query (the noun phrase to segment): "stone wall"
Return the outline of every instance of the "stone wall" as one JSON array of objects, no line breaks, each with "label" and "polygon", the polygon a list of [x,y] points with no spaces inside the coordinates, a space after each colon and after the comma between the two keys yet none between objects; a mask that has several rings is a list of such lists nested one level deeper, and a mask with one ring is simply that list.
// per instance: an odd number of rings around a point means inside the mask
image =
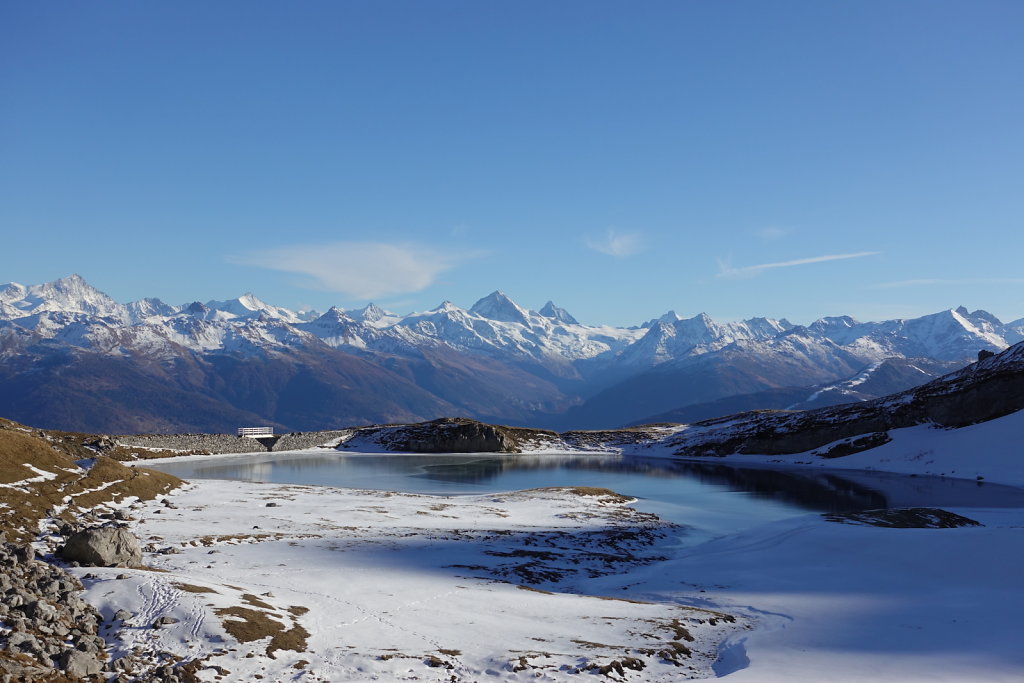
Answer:
[{"label": "stone wall", "polygon": [[167,435],[157,434],[131,435],[112,437],[117,444],[129,448],[134,447],[169,450],[186,453],[209,454],[230,454],[274,452],[312,448],[323,445],[335,445],[341,440],[351,435],[354,430],[333,430],[326,431],[289,433],[261,439],[224,434],[173,434]]},{"label": "stone wall", "polygon": [[115,442],[126,447],[138,447],[150,449],[161,449],[192,453],[203,453],[218,454],[267,452],[266,446],[256,439],[224,434],[178,434],[174,435],[146,434],[114,437]]},{"label": "stone wall", "polygon": [[282,435],[278,441],[272,445],[271,451],[279,451],[298,450],[326,446],[333,447],[343,440],[351,436],[355,432],[354,428],[342,430],[307,432],[296,432]]}]

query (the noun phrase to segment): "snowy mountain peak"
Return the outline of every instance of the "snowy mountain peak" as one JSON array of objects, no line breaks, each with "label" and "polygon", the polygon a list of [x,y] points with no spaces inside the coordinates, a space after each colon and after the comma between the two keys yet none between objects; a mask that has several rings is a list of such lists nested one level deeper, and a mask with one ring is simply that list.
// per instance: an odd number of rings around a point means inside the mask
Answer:
[{"label": "snowy mountain peak", "polygon": [[353,320],[358,321],[379,329],[385,328],[398,323],[403,318],[395,313],[382,308],[371,302],[361,309],[353,311],[347,313]]},{"label": "snowy mountain peak", "polygon": [[447,312],[460,311],[461,309],[450,301],[446,300],[428,312],[433,313],[442,313]]},{"label": "snowy mountain peak", "polygon": [[318,324],[333,324],[354,322],[354,319],[347,314],[344,310],[336,306],[332,306],[327,312],[317,318],[314,322]]},{"label": "snowy mountain peak", "polygon": [[470,308],[470,312],[486,319],[503,322],[513,322],[529,326],[529,314],[498,289],[486,297],[479,300]]},{"label": "snowy mountain peak", "polygon": [[16,282],[11,282],[0,286],[0,302],[4,302],[16,300],[24,297],[27,291],[26,287]]},{"label": "snowy mountain peak", "polygon": [[265,310],[269,307],[263,301],[258,298],[251,292],[247,292],[237,299],[236,301],[244,307],[250,310],[255,311]]},{"label": "snowy mountain peak", "polygon": [[375,304],[370,302],[363,308],[357,311],[353,312],[353,318],[365,322],[376,322],[389,315],[387,311],[384,310]]},{"label": "snowy mountain peak", "polygon": [[658,323],[670,324],[670,325],[682,320],[682,317],[677,314],[675,310],[669,310],[668,312],[657,318],[646,321],[640,327],[644,329],[652,327]]},{"label": "snowy mountain peak", "polygon": [[578,321],[564,309],[556,306],[550,299],[539,312],[540,315],[566,324],[579,325]]},{"label": "snowy mountain peak", "polygon": [[752,337],[765,339],[773,337],[782,333],[794,327],[794,325],[785,319],[779,320],[763,317],[754,317],[746,320],[742,323],[747,329]]},{"label": "snowy mountain peak", "polygon": [[[673,326],[682,331],[685,331],[690,334],[701,334],[713,332],[717,326],[710,316],[703,312],[691,318],[674,321]],[[666,320],[664,322],[668,323],[670,321]]]},{"label": "snowy mountain peak", "polygon": [[206,302],[206,307],[213,310],[218,310],[233,314],[240,317],[244,317],[251,313],[255,313],[266,308],[264,303],[251,293],[247,293],[237,298],[223,301],[211,300]]},{"label": "snowy mountain peak", "polygon": [[9,283],[0,294],[0,300],[26,315],[34,315],[48,312],[79,313],[126,322],[130,319],[127,309],[102,292],[89,285],[81,276],[74,274],[52,282],[26,287],[17,283]]},{"label": "snowy mountain peak", "polygon": [[134,322],[138,323],[146,320],[150,318],[171,316],[178,312],[178,309],[167,304],[158,298],[145,298],[140,300],[127,303],[126,307],[130,314]]},{"label": "snowy mountain peak", "polygon": [[207,308],[226,314],[215,316],[224,319],[237,318],[242,320],[251,319],[257,319],[262,315],[292,323],[297,323],[303,321],[296,313],[288,309],[273,306],[262,301],[252,293],[248,292],[237,298],[225,301],[210,300],[206,304]]},{"label": "snowy mountain peak", "polygon": [[984,310],[979,309],[969,313],[965,307],[961,306],[955,310],[963,317],[971,321],[975,326],[982,327],[989,327],[994,329],[1002,327],[1003,323],[994,315]]},{"label": "snowy mountain peak", "polygon": [[210,313],[210,309],[205,305],[198,301],[196,301],[183,307],[181,312],[198,318],[205,318]]},{"label": "snowy mountain peak", "polygon": [[817,332],[825,334],[827,331],[837,329],[849,329],[859,324],[858,321],[850,316],[831,316],[820,318],[812,323],[809,328]]}]

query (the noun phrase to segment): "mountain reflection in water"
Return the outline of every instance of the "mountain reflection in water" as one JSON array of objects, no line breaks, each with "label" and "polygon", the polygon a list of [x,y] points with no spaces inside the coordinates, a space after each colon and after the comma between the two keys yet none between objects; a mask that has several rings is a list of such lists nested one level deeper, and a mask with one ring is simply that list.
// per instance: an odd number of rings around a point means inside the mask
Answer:
[{"label": "mountain reflection in water", "polygon": [[952,478],[920,477],[872,472],[725,465],[719,462],[700,462],[601,455],[495,455],[491,454],[415,455],[287,452],[246,456],[212,457],[176,463],[146,463],[152,467],[186,478],[206,478],[351,487],[419,493],[453,494],[484,493],[551,486],[601,486],[640,498],[699,508],[726,500],[725,506],[755,508],[760,503],[763,514],[777,514],[766,506],[826,512],[914,506],[982,507],[1024,507],[1024,489]]}]

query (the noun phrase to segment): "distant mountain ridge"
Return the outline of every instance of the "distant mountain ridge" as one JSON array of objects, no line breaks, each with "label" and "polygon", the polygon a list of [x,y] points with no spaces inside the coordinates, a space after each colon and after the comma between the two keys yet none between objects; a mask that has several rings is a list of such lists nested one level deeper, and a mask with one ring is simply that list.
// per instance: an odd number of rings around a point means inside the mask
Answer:
[{"label": "distant mountain ridge", "polygon": [[[1024,319],[1003,323],[987,312],[952,309],[914,319],[863,323],[846,316],[823,318],[805,327],[769,318],[720,323],[703,314],[681,319],[674,311],[632,328],[584,325],[550,301],[538,311],[524,308],[497,290],[466,310],[447,301],[429,311],[399,315],[370,304],[360,310],[294,311],[266,303],[250,292],[232,300],[170,305],[152,297],[122,305],[74,275],[41,285],[0,284],[0,412],[27,423],[87,431],[229,431],[239,423],[267,423],[283,429],[325,429],[359,424],[416,421],[454,414],[490,421],[561,428],[614,427],[688,406],[786,388],[821,387],[848,380],[891,359],[921,359],[921,382],[974,359],[980,349],[997,352],[1024,338]],[[907,387],[876,380],[873,390],[833,394],[858,401]]]}]

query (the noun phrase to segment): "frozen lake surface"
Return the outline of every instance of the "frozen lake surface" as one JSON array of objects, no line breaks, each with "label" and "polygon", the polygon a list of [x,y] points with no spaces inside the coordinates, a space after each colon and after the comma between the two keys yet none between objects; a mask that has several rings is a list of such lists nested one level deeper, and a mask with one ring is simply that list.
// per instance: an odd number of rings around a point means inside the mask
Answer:
[{"label": "frozen lake surface", "polygon": [[470,454],[417,455],[295,451],[263,454],[218,456],[149,462],[145,465],[187,479],[223,479],[273,483],[319,485],[441,495],[477,494],[557,486],[600,486],[640,499],[639,507],[670,520],[703,530],[699,536],[729,533],[756,524],[809,512],[827,512],[915,506],[956,507],[1024,507],[1024,489],[963,479],[902,475],[862,471],[827,471],[805,468],[736,467],[715,462],[691,462],[606,455],[516,455]]}]

